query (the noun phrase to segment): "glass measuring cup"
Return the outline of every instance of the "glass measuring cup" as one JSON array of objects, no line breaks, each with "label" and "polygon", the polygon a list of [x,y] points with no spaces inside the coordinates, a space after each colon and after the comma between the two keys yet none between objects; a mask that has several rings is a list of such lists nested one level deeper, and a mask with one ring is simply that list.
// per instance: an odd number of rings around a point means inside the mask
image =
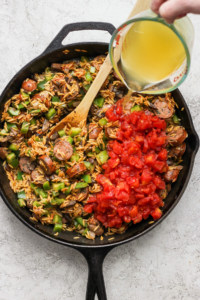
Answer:
[{"label": "glass measuring cup", "polygon": [[[109,47],[109,53],[111,62],[116,73],[126,86],[133,91],[148,94],[159,94],[169,92],[177,88],[186,78],[189,72],[194,35],[193,25],[188,17],[186,17],[176,20],[173,24],[169,24],[163,19],[154,13],[149,9],[128,20],[115,30],[111,39]],[[161,40],[160,45],[162,52],[157,52],[158,56],[151,54],[156,57],[151,58],[149,50],[153,52],[153,47],[157,41],[158,36]],[[145,44],[144,34],[145,34],[149,42]],[[136,47],[136,43],[141,44],[141,49]],[[169,42],[172,42],[171,47],[166,38],[170,38]],[[134,39],[131,40],[131,34],[133,33]],[[159,34],[156,33],[158,26],[159,28]],[[151,43],[151,35],[153,43]],[[136,58],[134,59],[134,54]]]}]

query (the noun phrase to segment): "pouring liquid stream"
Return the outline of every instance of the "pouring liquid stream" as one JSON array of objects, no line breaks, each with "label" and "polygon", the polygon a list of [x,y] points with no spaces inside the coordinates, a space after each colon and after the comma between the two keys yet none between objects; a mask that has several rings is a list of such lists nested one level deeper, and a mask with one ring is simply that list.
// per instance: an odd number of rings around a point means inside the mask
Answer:
[{"label": "pouring liquid stream", "polygon": [[131,90],[139,92],[150,86],[152,86],[167,79],[181,67],[186,58],[184,47],[180,40],[174,32],[162,23],[146,20],[136,22],[133,24],[124,37],[119,65],[119,67],[128,86]]}]

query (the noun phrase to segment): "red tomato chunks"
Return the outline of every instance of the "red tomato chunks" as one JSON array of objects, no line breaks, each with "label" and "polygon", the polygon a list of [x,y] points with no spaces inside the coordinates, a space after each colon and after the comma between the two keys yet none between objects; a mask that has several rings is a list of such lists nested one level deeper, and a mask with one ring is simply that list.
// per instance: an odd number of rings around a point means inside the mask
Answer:
[{"label": "red tomato chunks", "polygon": [[102,187],[102,191],[90,197],[87,202],[84,208],[85,212],[90,213],[94,213],[96,219],[100,221],[105,227],[113,227],[117,228],[121,227],[123,223],[130,223],[131,221],[135,224],[151,216],[156,220],[162,216],[162,212],[160,209],[164,204],[160,196],[160,191],[165,189],[165,182],[163,179],[163,173],[167,171],[168,167],[167,162],[167,153],[166,146],[167,140],[165,131],[166,127],[166,122],[148,111],[135,111],[128,115],[123,115],[122,104],[121,99],[105,113],[110,122],[115,121],[119,121],[120,126],[117,135],[117,140],[108,141],[107,148],[110,159],[103,165],[104,173],[97,176],[96,180]]}]

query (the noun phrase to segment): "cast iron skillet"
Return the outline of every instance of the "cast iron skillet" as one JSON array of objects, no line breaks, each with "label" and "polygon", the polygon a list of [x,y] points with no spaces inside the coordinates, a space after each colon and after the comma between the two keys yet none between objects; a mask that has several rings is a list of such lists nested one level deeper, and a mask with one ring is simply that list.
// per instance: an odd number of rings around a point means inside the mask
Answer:
[{"label": "cast iron skillet", "polygon": [[[146,233],[152,229],[165,219],[179,201],[188,183],[192,170],[195,156],[199,147],[199,138],[194,128],[189,110],[180,92],[176,90],[173,95],[180,108],[185,108],[179,111],[179,115],[189,135],[187,142],[187,147],[183,159],[183,163],[184,167],[179,176],[177,181],[173,185],[171,191],[165,200],[165,205],[163,209],[163,214],[162,218],[154,223],[149,224],[149,219],[131,227],[123,235],[116,235],[114,240],[109,240],[109,237],[104,237],[103,242],[98,238],[94,241],[86,239],[82,237],[78,239],[74,239],[77,234],[69,232],[65,232],[61,233],[57,236],[52,235],[52,227],[32,223],[29,219],[30,215],[29,211],[18,206],[16,196],[10,188],[9,183],[2,166],[0,166],[0,193],[4,201],[9,208],[15,215],[20,220],[28,227],[41,236],[60,244],[74,248],[83,254],[87,261],[89,268],[89,272],[86,297],[86,300],[93,300],[96,292],[100,300],[107,300],[102,270],[103,261],[107,253],[116,246],[126,243],[135,239]],[[97,56],[108,51],[108,44],[96,42],[80,43],[72,44],[65,46],[61,45],[63,40],[71,31],[86,30],[103,30],[107,31],[111,34],[115,29],[113,25],[108,23],[92,22],[87,22],[83,23],[77,23],[66,25],[58,34],[43,53],[29,63],[16,74],[5,88],[0,98],[0,113],[2,112],[4,104],[12,95],[18,92],[23,80],[32,74],[41,72],[53,62],[61,62],[67,59],[77,58],[81,55]],[[67,55],[62,51],[67,49],[71,51]],[[86,50],[86,53],[80,50]]]}]

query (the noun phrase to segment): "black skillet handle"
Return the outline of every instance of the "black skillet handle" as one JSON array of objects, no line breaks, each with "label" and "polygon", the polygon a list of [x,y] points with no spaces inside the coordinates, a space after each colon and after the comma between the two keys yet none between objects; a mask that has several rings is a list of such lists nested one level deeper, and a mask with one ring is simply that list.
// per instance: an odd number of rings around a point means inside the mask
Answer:
[{"label": "black skillet handle", "polygon": [[76,23],[71,23],[64,26],[45,50],[44,53],[46,53],[60,48],[61,46],[62,48],[62,42],[64,39],[70,32],[84,30],[101,30],[109,32],[112,36],[113,31],[114,33],[115,28],[111,23],[101,22],[78,22]]},{"label": "black skillet handle", "polygon": [[107,254],[113,247],[108,247],[110,248],[98,248],[94,249],[89,248],[85,249],[80,249],[79,247],[79,251],[83,254],[87,261],[89,270],[88,277],[87,289],[86,294],[86,300],[94,300],[96,293],[97,295],[99,300],[107,300],[106,291],[104,282],[103,271],[102,266],[103,268],[103,263],[104,259]]}]

